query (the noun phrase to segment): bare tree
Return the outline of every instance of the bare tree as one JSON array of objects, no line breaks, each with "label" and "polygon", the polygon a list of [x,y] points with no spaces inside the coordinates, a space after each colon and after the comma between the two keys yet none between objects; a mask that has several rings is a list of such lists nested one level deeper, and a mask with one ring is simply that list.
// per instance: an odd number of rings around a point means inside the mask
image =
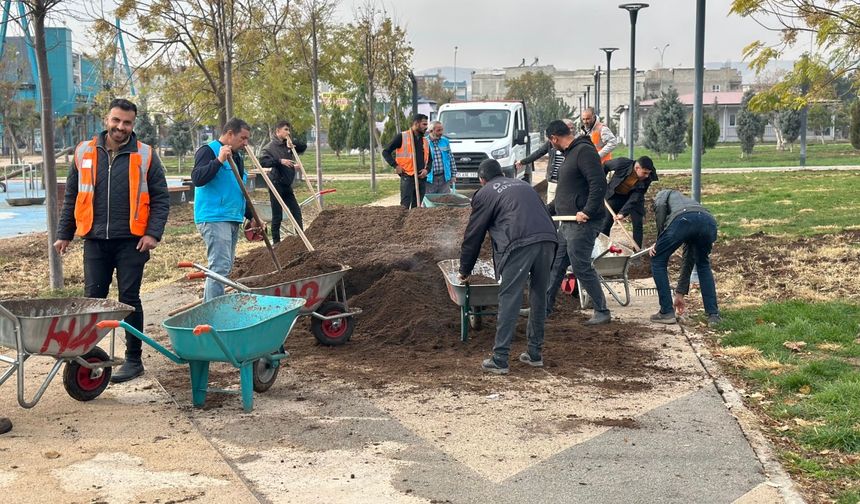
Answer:
[{"label": "bare tree", "polygon": [[61,4],[61,0],[26,0],[22,3],[28,8],[24,17],[32,22],[33,32],[33,44],[35,51],[41,101],[41,122],[43,173],[45,185],[46,221],[48,237],[47,245],[49,262],[49,276],[51,289],[59,289],[63,287],[63,271],[61,258],[53,246],[56,236],[59,212],[57,197],[57,176],[54,149],[54,127],[51,79],[49,74],[46,42],[45,21],[51,11]]},{"label": "bare tree", "polygon": [[383,15],[375,0],[365,0],[364,4],[357,8],[355,13],[356,25],[353,29],[358,40],[354,47],[359,48],[359,52],[357,60],[366,83],[367,99],[368,128],[370,140],[371,190],[375,192],[377,187],[376,178],[376,128],[374,116],[374,100],[377,77],[380,67],[382,37],[381,30]]},{"label": "bare tree", "polygon": [[413,50],[406,37],[406,31],[394,18],[383,12],[384,18],[382,22],[380,33],[382,52],[381,62],[385,80],[384,84],[392,106],[399,111],[394,115],[396,131],[401,131],[400,116],[400,110],[402,106],[400,99],[403,94],[411,66],[411,61]]},{"label": "bare tree", "polygon": [[[317,189],[322,190],[321,142],[320,138],[321,126],[320,95],[319,86],[321,77],[334,77],[341,58],[340,48],[343,47],[339,26],[333,20],[334,12],[339,0],[296,0],[295,7],[288,13],[291,24],[291,35],[295,47],[312,83],[315,141]],[[323,200],[322,196],[318,196],[321,205]]]}]

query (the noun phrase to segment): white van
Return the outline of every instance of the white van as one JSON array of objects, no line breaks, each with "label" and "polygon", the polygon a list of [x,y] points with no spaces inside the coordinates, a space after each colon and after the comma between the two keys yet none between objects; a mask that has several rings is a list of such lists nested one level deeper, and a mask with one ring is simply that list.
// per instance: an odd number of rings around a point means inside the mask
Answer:
[{"label": "white van", "polygon": [[479,165],[483,160],[493,158],[499,162],[506,176],[521,178],[531,183],[532,165],[523,166],[518,172],[515,167],[515,162],[526,157],[531,151],[531,139],[525,105],[522,101],[475,101],[469,102],[448,103],[439,107],[438,120],[442,122],[446,136],[450,139],[451,149],[457,168],[457,187],[479,186],[477,171]]}]

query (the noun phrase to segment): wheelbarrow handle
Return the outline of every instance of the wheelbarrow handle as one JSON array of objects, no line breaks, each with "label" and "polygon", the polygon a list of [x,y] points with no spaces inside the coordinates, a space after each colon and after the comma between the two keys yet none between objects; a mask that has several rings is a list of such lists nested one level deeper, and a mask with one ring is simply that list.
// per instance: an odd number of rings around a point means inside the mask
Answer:
[{"label": "wheelbarrow handle", "polygon": [[192,332],[195,336],[199,336],[202,334],[210,334],[219,348],[220,348],[229,362],[237,368],[241,368],[241,363],[236,358],[233,352],[229,349],[215,329],[210,325],[206,324],[196,325]]},{"label": "wheelbarrow handle", "polygon": [[[157,351],[172,361],[177,364],[185,364],[188,362],[183,359],[154,340],[136,329],[125,321],[103,321],[97,324],[97,327],[121,327],[125,330],[127,334],[131,334],[151,346]],[[102,326],[106,322],[110,323]]]},{"label": "wheelbarrow handle", "polygon": [[[240,292],[251,293],[251,289],[244,285],[236,282],[205,267],[196,263],[191,263],[191,267],[195,268],[205,276],[214,280],[224,285],[226,285]],[[189,279],[193,279],[204,278],[195,273],[191,273],[186,276]]]}]

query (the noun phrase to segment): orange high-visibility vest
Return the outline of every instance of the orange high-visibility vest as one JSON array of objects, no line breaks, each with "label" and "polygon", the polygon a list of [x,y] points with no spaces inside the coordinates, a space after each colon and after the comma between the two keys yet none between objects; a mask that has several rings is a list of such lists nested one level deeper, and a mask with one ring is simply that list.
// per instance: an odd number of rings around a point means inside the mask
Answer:
[{"label": "orange high-visibility vest", "polygon": [[[94,192],[96,182],[98,162],[97,135],[92,140],[80,143],[75,150],[75,163],[78,173],[78,190],[74,212],[76,224],[76,235],[83,237],[92,229]],[[146,230],[150,213],[150,200],[147,181],[147,173],[152,161],[152,150],[150,146],[141,142],[137,142],[138,151],[130,153],[128,173],[129,177],[130,232],[136,236],[143,236]]]},{"label": "orange high-visibility vest", "polygon": [[[408,130],[401,133],[402,137],[401,147],[395,150],[395,163],[403,170],[405,174],[412,176],[415,172],[414,167],[414,143],[412,130]],[[425,169],[430,169],[427,165],[429,161],[429,147],[426,138],[422,143]]]},{"label": "orange high-visibility vest", "polygon": [[[603,146],[600,132],[603,126],[601,122],[596,122],[591,131],[590,137],[598,152],[603,148]],[[601,162],[602,164],[609,160],[613,159],[612,158],[611,151],[601,158]]]}]

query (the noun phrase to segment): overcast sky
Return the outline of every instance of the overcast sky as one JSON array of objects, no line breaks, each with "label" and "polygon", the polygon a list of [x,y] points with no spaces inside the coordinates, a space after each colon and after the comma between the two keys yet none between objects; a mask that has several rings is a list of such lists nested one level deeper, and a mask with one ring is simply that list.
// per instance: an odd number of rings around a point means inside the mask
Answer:
[{"label": "overcast sky", "polygon": [[[605,57],[598,47],[614,46],[622,49],[613,56],[613,68],[627,67],[629,63],[630,26],[627,12],[618,8],[619,0],[379,0],[406,28],[414,49],[414,69],[422,70],[454,65],[454,46],[458,46],[457,67],[486,68],[518,65],[524,57],[529,64],[538,56],[541,64],[551,64],[564,69],[582,68],[605,64]],[[637,68],[652,68],[659,64],[659,53],[653,47],[668,44],[663,64],[667,67],[693,66],[696,0],[650,0],[650,7],[640,12],[637,28]],[[755,21],[729,14],[730,0],[707,0],[705,62],[740,61],[743,47],[755,40],[776,41],[776,35],[758,25]],[[86,26],[70,20],[66,23],[73,29],[76,49],[87,49]],[[364,4],[366,0],[341,0],[338,15],[342,21],[352,21],[354,6]],[[793,57],[809,47],[805,44],[788,57]],[[106,6],[112,5],[112,0],[94,0]],[[69,0],[69,4],[80,4],[81,0]]]},{"label": "overcast sky", "polygon": [[[605,57],[598,47],[618,47],[622,49],[613,56],[612,66],[616,68],[629,66],[630,25],[628,12],[618,8],[619,1],[605,0],[421,0],[399,0],[385,2],[393,14],[406,26],[415,51],[414,66],[419,70],[442,66],[453,66],[454,46],[458,46],[457,66],[479,68],[516,66],[524,57],[529,64],[538,56],[541,63],[569,69],[605,65]],[[651,0],[649,8],[640,11],[637,27],[637,68],[650,68],[659,64],[659,53],[653,47],[671,44],[665,51],[664,66],[694,66],[695,0]],[[752,20],[729,14],[730,0],[707,0],[705,62],[740,61],[743,47],[755,40],[776,41],[776,36]],[[354,4],[362,4],[365,0],[343,0],[341,16],[350,17]]]}]

